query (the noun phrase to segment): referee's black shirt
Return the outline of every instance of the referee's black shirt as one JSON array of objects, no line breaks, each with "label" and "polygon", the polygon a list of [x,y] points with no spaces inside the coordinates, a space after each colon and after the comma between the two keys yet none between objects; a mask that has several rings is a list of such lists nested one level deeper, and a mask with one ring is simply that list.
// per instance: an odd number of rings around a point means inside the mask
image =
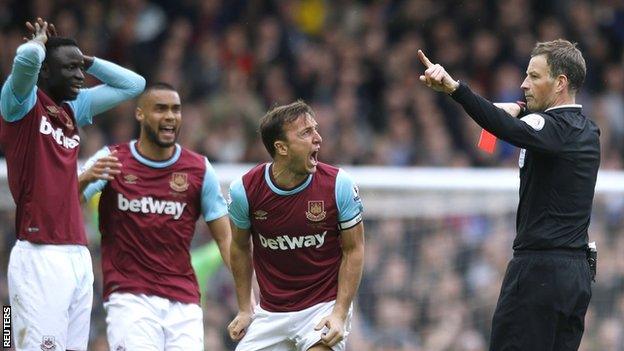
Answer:
[{"label": "referee's black shirt", "polygon": [[586,247],[588,240],[588,232],[597,174],[600,161],[599,129],[594,122],[583,115],[580,105],[565,105],[553,107],[543,112],[528,114],[519,119],[514,118],[485,99],[472,92],[467,85],[460,83],[458,89],[451,95],[479,125],[499,138],[523,149],[519,156],[520,176],[520,199],[517,214],[517,234],[513,246],[514,250],[574,249]]}]

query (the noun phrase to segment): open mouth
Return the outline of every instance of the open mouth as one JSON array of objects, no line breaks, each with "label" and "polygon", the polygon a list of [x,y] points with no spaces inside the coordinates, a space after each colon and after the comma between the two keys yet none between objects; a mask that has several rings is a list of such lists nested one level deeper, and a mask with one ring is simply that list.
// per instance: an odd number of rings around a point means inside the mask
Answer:
[{"label": "open mouth", "polygon": [[81,88],[82,88],[82,84],[80,83],[75,83],[70,86],[70,90],[74,93],[77,94],[79,93]]},{"label": "open mouth", "polygon": [[162,126],[159,128],[159,132],[169,137],[175,137],[175,127],[173,126]]},{"label": "open mouth", "polygon": [[316,166],[318,163],[318,155],[319,151],[317,150],[311,153],[309,158],[310,162],[313,166]]}]

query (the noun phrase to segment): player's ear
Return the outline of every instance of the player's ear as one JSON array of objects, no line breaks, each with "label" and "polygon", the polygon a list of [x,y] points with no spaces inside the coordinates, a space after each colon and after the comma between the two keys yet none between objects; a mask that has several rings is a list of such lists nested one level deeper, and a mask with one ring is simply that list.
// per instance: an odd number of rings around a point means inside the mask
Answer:
[{"label": "player's ear", "polygon": [[142,122],[143,118],[144,120],[144,115],[143,110],[139,107],[137,107],[135,111],[135,117],[138,122]]},{"label": "player's ear", "polygon": [[287,154],[288,148],[285,142],[281,140],[277,140],[274,142],[274,146],[277,155],[286,156]]}]

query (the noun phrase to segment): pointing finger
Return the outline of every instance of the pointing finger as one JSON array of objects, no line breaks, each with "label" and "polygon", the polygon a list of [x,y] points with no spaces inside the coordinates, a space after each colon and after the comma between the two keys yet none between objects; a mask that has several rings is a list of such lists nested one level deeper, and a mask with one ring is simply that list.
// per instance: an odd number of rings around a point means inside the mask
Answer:
[{"label": "pointing finger", "polygon": [[418,56],[420,60],[426,68],[429,68],[433,66],[433,65],[430,60],[426,57],[422,50],[418,50]]}]

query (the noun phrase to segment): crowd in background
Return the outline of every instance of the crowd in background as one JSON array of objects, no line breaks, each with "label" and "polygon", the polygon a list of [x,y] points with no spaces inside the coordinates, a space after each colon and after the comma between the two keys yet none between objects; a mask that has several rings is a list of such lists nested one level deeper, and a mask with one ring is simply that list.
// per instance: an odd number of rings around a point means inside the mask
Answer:
[{"label": "crowd in background", "polygon": [[[436,166],[459,167],[517,165],[517,148],[501,143],[492,157],[475,149],[479,129],[450,98],[429,92],[417,79],[423,69],[416,55],[418,48],[493,102],[522,100],[521,84],[532,47],[538,41],[562,38],[577,42],[587,61],[588,75],[577,101],[602,130],[602,169],[621,169],[624,158],[624,1],[603,0],[589,1],[489,0],[451,1],[429,0],[400,1],[306,0],[261,1],[257,0],[138,0],[24,1],[0,0],[0,77],[3,82],[10,71],[15,50],[26,33],[23,23],[38,16],[51,20],[62,35],[76,38],[84,53],[112,60],[136,71],[152,82],[166,81],[179,89],[183,103],[183,123],[179,143],[206,155],[213,162],[259,162],[269,159],[257,135],[258,122],[268,107],[301,98],[313,106],[323,139],[320,158],[324,162],[349,165]],[[367,221],[367,246],[365,272],[358,298],[349,350],[384,350],[471,351],[486,350],[491,317],[514,236],[514,213],[503,216],[470,216],[404,220],[380,218]],[[624,227],[619,199],[598,198],[590,236],[601,244],[599,276],[589,314],[582,350],[623,351],[624,347]],[[207,284],[205,319],[207,350],[232,349],[224,329],[236,309],[230,274],[223,270]],[[87,157],[106,144],[124,142],[136,136],[135,103],[130,101],[96,118],[96,124],[81,131],[81,155]],[[12,211],[0,211],[0,297],[6,304],[6,261],[14,240]],[[105,350],[104,316],[101,306],[101,278],[96,277],[92,350]],[[98,233],[91,229],[91,249],[97,271],[99,263]],[[205,226],[198,226],[199,241],[206,240]]]}]

